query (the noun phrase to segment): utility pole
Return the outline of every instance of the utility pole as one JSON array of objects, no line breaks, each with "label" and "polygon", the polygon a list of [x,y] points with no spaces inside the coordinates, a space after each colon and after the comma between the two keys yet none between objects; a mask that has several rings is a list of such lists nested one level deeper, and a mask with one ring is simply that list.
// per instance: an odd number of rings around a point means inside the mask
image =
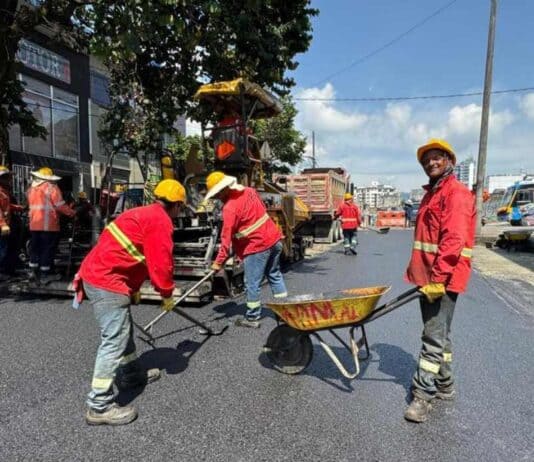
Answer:
[{"label": "utility pole", "polygon": [[492,80],[495,33],[497,6],[497,0],[491,0],[491,6],[489,27],[487,49],[485,75],[482,110],[481,125],[479,144],[479,150],[477,164],[476,195],[476,209],[477,213],[476,228],[476,234],[477,240],[480,238],[482,225],[481,223],[483,207],[483,194],[486,171],[488,128],[491,92],[492,88]]},{"label": "utility pole", "polygon": [[316,168],[316,164],[315,149],[315,133],[316,132],[312,131],[312,167],[315,168]]}]

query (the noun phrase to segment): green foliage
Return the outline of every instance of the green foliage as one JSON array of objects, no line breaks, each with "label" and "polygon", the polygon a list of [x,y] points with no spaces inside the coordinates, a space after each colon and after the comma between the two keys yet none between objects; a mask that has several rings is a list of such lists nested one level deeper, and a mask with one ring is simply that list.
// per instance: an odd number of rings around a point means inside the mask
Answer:
[{"label": "green foliage", "polygon": [[[279,94],[286,94],[295,81],[285,76],[285,71],[295,69],[298,64],[294,59],[296,54],[306,51],[311,41],[311,28],[310,17],[317,14],[317,10],[309,8],[309,0],[124,0],[47,0],[36,8],[30,8],[25,22],[20,18],[17,35],[14,29],[8,27],[0,30],[0,41],[7,38],[15,43],[6,61],[13,64],[18,38],[27,35],[39,24],[59,24],[56,36],[77,49],[88,45],[92,53],[100,57],[110,72],[111,107],[105,118],[105,126],[100,135],[115,150],[127,149],[132,155],[160,150],[162,134],[175,134],[174,122],[181,113],[204,120],[195,110],[192,97],[201,82],[232,79],[238,76],[243,76],[271,89]],[[12,112],[9,120],[19,122],[24,118],[23,112]],[[0,78],[0,87],[15,79],[9,76]],[[10,86],[14,99],[19,95],[21,88]],[[7,101],[2,95],[1,106]]]},{"label": "green foliage", "polygon": [[267,141],[271,149],[273,157],[273,161],[268,170],[271,172],[286,173],[290,173],[289,166],[293,166],[302,161],[302,155],[304,154],[306,145],[306,139],[299,131],[294,128],[294,121],[297,114],[297,111],[291,98],[289,96],[282,98],[283,111],[279,116],[269,119],[262,119],[253,121],[252,125],[255,136],[262,141]]}]

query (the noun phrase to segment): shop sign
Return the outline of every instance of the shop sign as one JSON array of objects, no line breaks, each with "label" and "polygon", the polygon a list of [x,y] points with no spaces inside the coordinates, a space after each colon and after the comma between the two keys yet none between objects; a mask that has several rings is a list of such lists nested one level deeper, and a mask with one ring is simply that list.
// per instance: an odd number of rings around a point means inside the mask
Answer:
[{"label": "shop sign", "polygon": [[16,56],[19,61],[27,67],[70,84],[71,80],[70,75],[70,61],[53,52],[24,39],[21,39],[19,43],[19,49]]}]

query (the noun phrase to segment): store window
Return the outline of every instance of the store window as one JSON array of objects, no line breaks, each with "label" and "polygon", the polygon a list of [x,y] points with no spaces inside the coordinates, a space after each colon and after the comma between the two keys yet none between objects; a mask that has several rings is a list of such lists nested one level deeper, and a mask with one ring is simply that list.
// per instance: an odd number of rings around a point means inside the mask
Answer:
[{"label": "store window", "polygon": [[74,160],[79,160],[79,113],[78,96],[26,76],[19,76],[25,82],[25,89],[23,97],[33,115],[48,132],[45,138],[21,136],[20,127],[14,125],[9,129],[10,141],[10,148],[16,150],[32,154]]}]

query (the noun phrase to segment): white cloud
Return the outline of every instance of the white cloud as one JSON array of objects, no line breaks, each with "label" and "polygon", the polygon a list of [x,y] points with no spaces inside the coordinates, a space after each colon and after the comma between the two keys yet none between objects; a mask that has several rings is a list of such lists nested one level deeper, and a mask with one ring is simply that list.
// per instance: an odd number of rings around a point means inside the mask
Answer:
[{"label": "white cloud", "polygon": [[[471,102],[461,105],[444,101],[409,104],[405,103],[390,103],[384,106],[369,105],[349,107],[345,104],[329,101],[297,101],[298,110],[297,126],[311,141],[310,132],[314,129],[316,138],[316,156],[319,166],[343,167],[348,169],[357,184],[366,184],[373,180],[389,181],[405,191],[423,184],[426,179],[415,159],[416,148],[430,138],[445,138],[452,144],[460,160],[477,155],[481,116],[481,105]],[[504,98],[499,98],[499,109],[493,108],[490,114],[490,134],[488,146],[488,173],[517,171],[520,167],[534,172],[534,156],[531,148],[534,144],[534,132],[525,125],[525,120],[512,115],[518,111],[517,100],[508,97],[503,105]],[[321,88],[304,89],[297,94],[297,98],[334,98],[336,93],[332,85],[328,84]],[[520,100],[520,107],[528,115],[534,116],[534,93]]]},{"label": "white cloud", "polygon": [[523,111],[525,115],[529,118],[534,120],[534,93],[529,93],[523,97],[520,102],[520,107]]}]

